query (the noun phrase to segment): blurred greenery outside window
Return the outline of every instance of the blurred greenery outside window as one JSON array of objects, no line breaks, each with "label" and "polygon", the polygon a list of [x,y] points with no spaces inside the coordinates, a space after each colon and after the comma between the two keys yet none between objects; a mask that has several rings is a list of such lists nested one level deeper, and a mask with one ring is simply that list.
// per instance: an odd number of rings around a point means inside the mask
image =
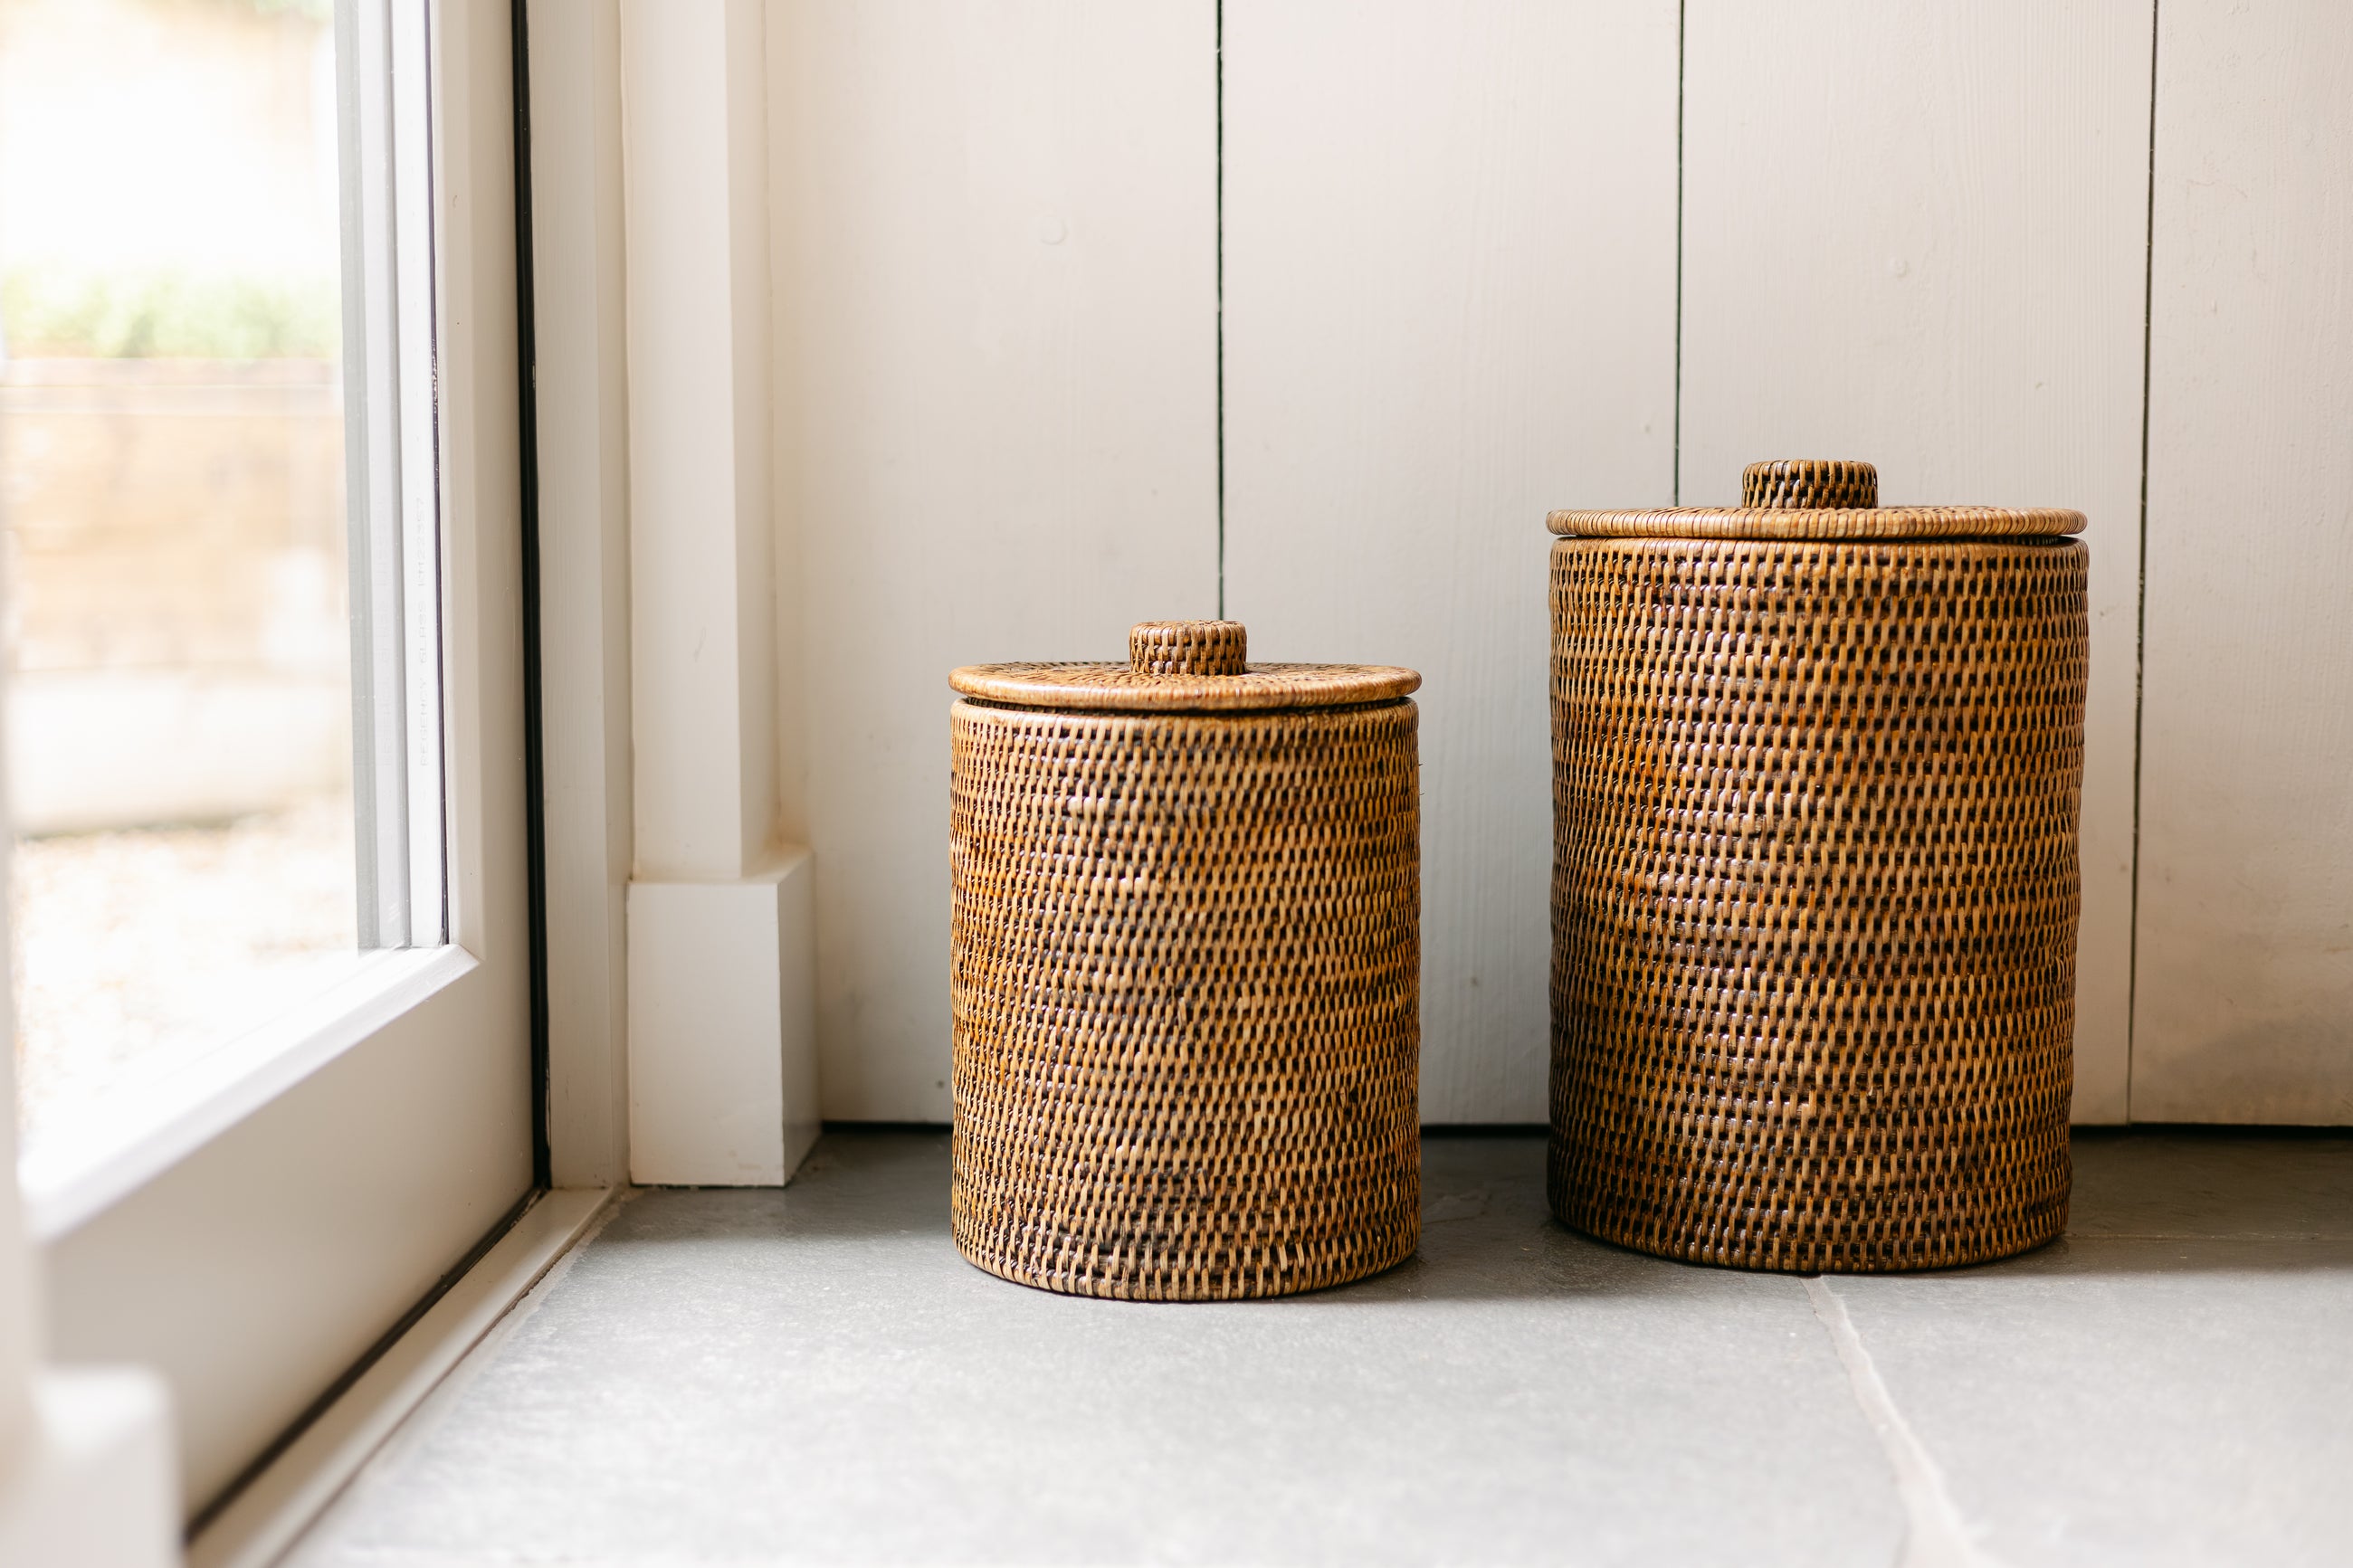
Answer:
[{"label": "blurred greenery outside window", "polygon": [[9,355],[20,358],[198,358],[222,360],[335,357],[339,338],[340,291],[334,279],[280,279],[159,269],[100,271],[51,266],[16,267],[0,278],[0,326]]},{"label": "blurred greenery outside window", "polygon": [[108,1104],[341,976],[356,956],[350,764],[350,643],[343,512],[341,236],[332,6],[329,0],[0,0],[0,522],[7,529],[8,784],[15,830],[11,920],[20,1120],[29,1149],[52,1128],[106,1114]]}]

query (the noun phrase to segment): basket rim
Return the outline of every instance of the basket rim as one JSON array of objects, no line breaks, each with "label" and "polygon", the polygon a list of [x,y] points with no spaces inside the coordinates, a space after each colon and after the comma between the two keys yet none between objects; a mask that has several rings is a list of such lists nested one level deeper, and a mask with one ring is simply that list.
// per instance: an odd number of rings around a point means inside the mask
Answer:
[{"label": "basket rim", "polygon": [[1881,540],[2062,537],[2084,533],[2089,522],[2083,511],[2063,508],[2010,508],[1963,505],[1852,508],[1692,508],[1554,510],[1547,514],[1546,530],[1556,536],[1789,540]]},{"label": "basket rim", "polygon": [[949,685],[959,694],[1010,706],[1047,710],[1121,712],[1253,711],[1353,706],[1403,699],[1421,686],[1419,672],[1399,667],[1329,664],[1252,664],[1240,676],[1145,674],[1125,663],[1074,662],[1017,662],[962,667],[950,673]]}]

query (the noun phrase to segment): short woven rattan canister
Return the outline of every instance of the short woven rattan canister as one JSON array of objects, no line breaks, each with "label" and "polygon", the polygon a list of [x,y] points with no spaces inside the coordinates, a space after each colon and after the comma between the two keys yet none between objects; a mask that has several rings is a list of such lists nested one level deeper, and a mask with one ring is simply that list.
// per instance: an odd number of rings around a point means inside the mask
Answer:
[{"label": "short woven rattan canister", "polygon": [[1006,664],[955,670],[952,720],[953,1235],[970,1261],[1006,1279],[1059,1292],[1137,1300],[1194,1300],[1277,1296],[1357,1279],[1409,1258],[1419,1244],[1419,798],[1415,672],[1388,667],[1247,664],[1245,628],[1224,621],[1138,625],[1126,664]]},{"label": "short woven rattan canister", "polygon": [[2087,647],[2085,519],[2070,510],[1877,506],[1875,470],[1862,462],[1775,462],[1746,469],[1741,508],[1552,513],[1551,586],[1555,844],[1549,1199],[1563,1222],[1600,1238],[1670,1258],[1768,1270],[1864,1272],[1950,1266],[2009,1255],[2056,1237],[2067,1216],[2079,805]]}]

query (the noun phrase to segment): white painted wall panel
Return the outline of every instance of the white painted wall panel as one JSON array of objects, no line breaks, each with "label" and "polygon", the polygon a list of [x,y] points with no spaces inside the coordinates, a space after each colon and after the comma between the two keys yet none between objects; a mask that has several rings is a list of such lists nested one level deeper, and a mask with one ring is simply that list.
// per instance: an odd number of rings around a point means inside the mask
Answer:
[{"label": "white painted wall panel", "polygon": [[2353,1121],[2353,8],[2165,0],[2158,55],[2139,952],[2132,1107],[2136,1121]]},{"label": "white painted wall panel", "polygon": [[1400,0],[1250,0],[1224,12],[1225,611],[1250,626],[1253,658],[1391,662],[1422,670],[1424,1121],[1537,1122],[1545,1114],[1550,810],[1546,695],[1546,510],[1568,504],[1665,504],[1672,454],[1676,6],[1672,1],[1515,4]]},{"label": "white painted wall panel", "polygon": [[[2077,1050],[2079,1120],[2353,1116],[2353,834],[2347,638],[2333,624],[2353,565],[2345,148],[2348,23],[2315,8],[2236,15],[2217,0],[2174,0],[2158,55],[2155,347],[2147,336],[2153,16],[2149,2],[1899,5],[1838,0],[1760,13],[1719,0],[1630,5],[1240,0],[1226,8],[1220,126],[1212,0],[1090,7],[1071,0],[817,0],[768,10],[784,834],[816,850],[820,1029],[829,1116],[936,1119],[946,1114],[944,671],[955,663],[1016,657],[1117,657],[1133,619],[1216,613],[1221,434],[1226,613],[1250,624],[1257,658],[1404,661],[1425,671],[1425,1115],[1434,1121],[1533,1121],[1542,1111],[1546,819],[1542,511],[1554,505],[1729,500],[1744,462],[1780,455],[1870,458],[1888,499],[2047,502],[2092,515],[2094,637]],[[2155,355],[2137,1034],[2133,1005],[2135,779],[2144,353]],[[1222,135],[1224,367],[1219,411],[1217,197]],[[1681,315],[1676,281],[1678,47],[1683,52]]]},{"label": "white painted wall panel", "polygon": [[1745,463],[1773,458],[1860,458],[1878,465],[1883,500],[2072,505],[2091,516],[2093,645],[2083,826],[2084,908],[2079,960],[2075,1117],[2109,1122],[2126,1116],[2129,1030],[2136,638],[2152,22],[2147,0],[1949,0],[1915,6],[1852,0],[1761,8],[1727,0],[1691,0],[1686,10],[1681,491],[1685,505],[1734,502]]},{"label": "white painted wall panel", "polygon": [[777,485],[785,655],[785,836],[811,845],[817,874],[818,1014],[825,1114],[840,1119],[945,1120],[949,1110],[946,675],[955,665],[995,659],[1124,657],[1126,627],[1140,618],[1210,616],[1216,608],[1216,19],[1212,0],[1089,5],[1081,0],[798,0],[769,9]]}]

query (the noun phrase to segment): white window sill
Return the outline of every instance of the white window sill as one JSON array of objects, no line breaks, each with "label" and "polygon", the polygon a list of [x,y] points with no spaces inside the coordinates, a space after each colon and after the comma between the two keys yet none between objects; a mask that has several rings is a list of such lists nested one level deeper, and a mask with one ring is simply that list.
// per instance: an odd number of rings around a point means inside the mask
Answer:
[{"label": "white window sill", "polygon": [[48,1242],[81,1226],[412,1008],[479,966],[473,955],[451,946],[358,954],[352,973],[261,1026],[232,1038],[211,1052],[45,1131],[25,1153],[18,1173],[30,1230],[38,1241]]}]

